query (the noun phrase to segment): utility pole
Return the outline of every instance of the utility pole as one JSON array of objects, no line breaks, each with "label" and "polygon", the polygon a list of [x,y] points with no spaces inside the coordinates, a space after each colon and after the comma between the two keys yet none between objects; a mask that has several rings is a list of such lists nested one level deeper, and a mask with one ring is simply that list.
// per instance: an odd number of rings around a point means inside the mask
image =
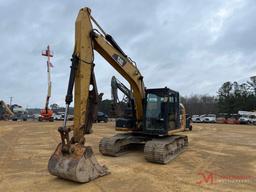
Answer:
[{"label": "utility pole", "polygon": [[12,96],[8,98],[10,98],[9,106],[10,105],[11,107],[13,98]]}]

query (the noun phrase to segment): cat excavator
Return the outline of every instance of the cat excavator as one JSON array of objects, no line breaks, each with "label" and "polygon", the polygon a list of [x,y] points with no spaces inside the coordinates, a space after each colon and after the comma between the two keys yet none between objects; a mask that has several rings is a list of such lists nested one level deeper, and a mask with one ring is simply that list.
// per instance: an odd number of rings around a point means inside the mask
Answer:
[{"label": "cat excavator", "polygon": [[[166,87],[149,89],[144,86],[143,77],[134,61],[130,58],[125,53],[111,36],[105,32],[93,17],[89,8],[81,8],[75,22],[75,44],[73,54],[66,99],[65,98],[66,106],[64,121],[62,126],[58,128],[61,140],[48,162],[48,169],[51,174],[58,177],[76,182],[85,183],[110,173],[107,167],[99,164],[94,155],[91,147],[85,145],[85,134],[90,133],[91,128],[94,121],[98,99],[98,94],[94,69],[94,51],[96,51],[120,74],[127,80],[131,87],[132,95],[134,102],[134,111],[133,126],[122,130],[122,132],[110,137],[106,137],[102,138],[99,144],[99,150],[103,155],[112,156],[119,156],[127,152],[130,148],[136,144],[144,144],[144,156],[147,161],[155,163],[163,164],[167,163],[183,152],[188,145],[188,139],[186,135],[178,134],[177,133],[184,131],[186,122],[180,118],[181,111],[179,99],[179,93]],[[73,87],[74,89],[74,123],[71,127],[67,125],[67,119],[70,104],[73,100]]]}]

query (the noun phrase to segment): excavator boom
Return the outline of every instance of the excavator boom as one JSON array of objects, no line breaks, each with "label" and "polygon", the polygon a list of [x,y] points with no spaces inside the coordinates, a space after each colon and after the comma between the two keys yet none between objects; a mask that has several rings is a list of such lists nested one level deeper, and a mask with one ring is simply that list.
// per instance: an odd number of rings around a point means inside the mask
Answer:
[{"label": "excavator boom", "polygon": [[74,116],[74,138],[77,143],[82,138],[85,130],[90,130],[92,125],[90,118],[92,115],[88,114],[92,111],[89,106],[94,104],[90,103],[91,102],[98,103],[95,101],[91,101],[90,93],[94,92],[94,95],[97,95],[97,88],[94,73],[94,49],[105,58],[109,64],[121,74],[130,84],[132,88],[135,100],[136,114],[137,124],[136,128],[141,128],[143,117],[143,110],[142,101],[145,95],[143,79],[136,65],[120,48],[110,35],[102,34],[97,30],[92,28],[92,20],[98,26],[99,26],[90,14],[91,12],[89,8],[82,8],[80,11],[76,21],[75,40],[75,47],[73,55],[77,61],[74,74],[75,93]]}]

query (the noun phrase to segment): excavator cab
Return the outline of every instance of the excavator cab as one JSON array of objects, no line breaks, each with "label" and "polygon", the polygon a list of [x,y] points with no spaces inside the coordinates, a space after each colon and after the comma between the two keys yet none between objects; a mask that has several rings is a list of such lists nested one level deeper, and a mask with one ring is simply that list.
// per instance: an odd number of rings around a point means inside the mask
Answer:
[{"label": "excavator cab", "polygon": [[144,127],[144,133],[151,135],[167,135],[168,131],[180,128],[181,124],[179,118],[180,118],[179,97],[179,93],[168,88],[159,88],[157,89],[147,89],[146,92],[146,96],[144,104],[144,124],[143,129]]}]

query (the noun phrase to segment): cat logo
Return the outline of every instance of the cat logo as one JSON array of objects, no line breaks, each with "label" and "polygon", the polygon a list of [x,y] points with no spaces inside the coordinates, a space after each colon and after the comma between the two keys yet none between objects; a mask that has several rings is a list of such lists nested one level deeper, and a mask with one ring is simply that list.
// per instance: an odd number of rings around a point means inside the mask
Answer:
[{"label": "cat logo", "polygon": [[112,55],[112,57],[119,65],[124,66],[126,63],[125,59],[124,59],[120,56],[116,54]]}]

